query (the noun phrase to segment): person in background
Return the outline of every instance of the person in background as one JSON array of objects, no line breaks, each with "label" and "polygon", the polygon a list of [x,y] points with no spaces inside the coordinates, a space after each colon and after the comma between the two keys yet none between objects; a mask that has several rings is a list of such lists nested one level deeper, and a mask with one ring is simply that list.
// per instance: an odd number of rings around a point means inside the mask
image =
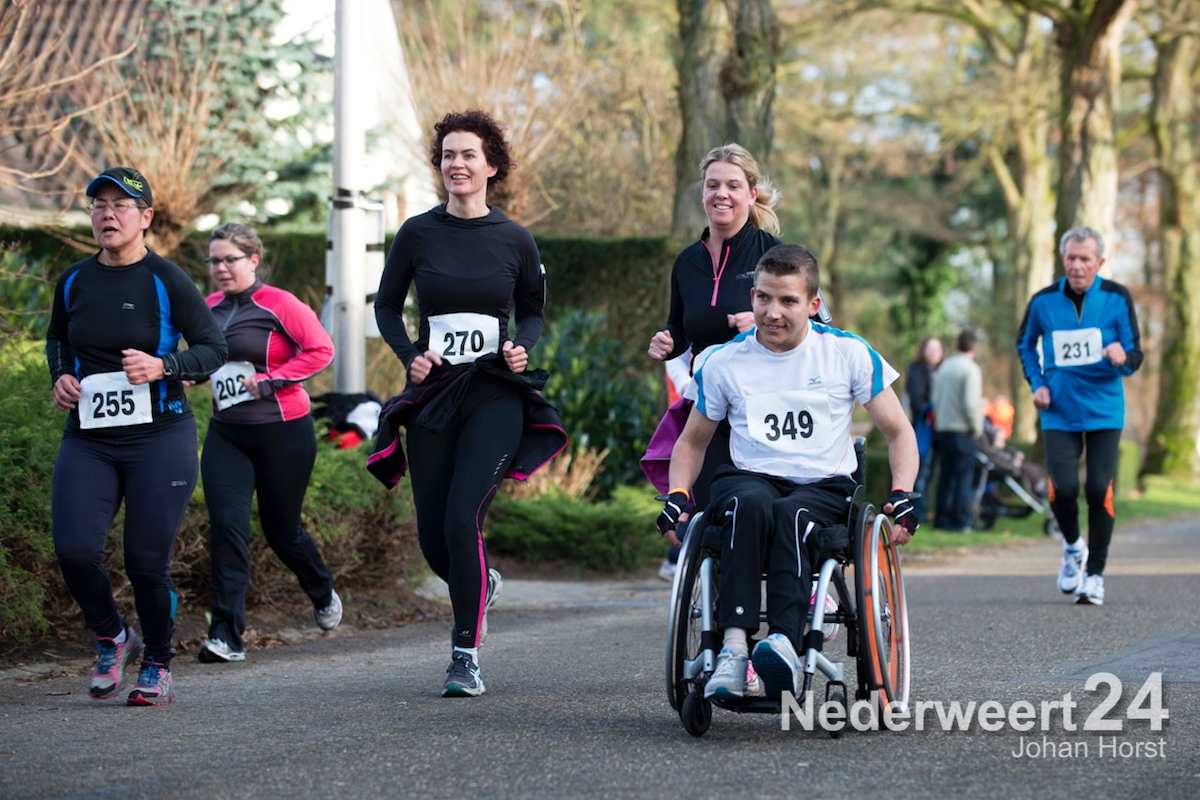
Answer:
[{"label": "person in background", "polygon": [[913,490],[915,495],[914,506],[918,519],[925,519],[927,504],[925,495],[931,482],[935,461],[933,444],[934,432],[933,409],[931,395],[933,374],[944,358],[944,349],[940,339],[936,337],[926,337],[919,345],[915,359],[907,369],[905,381],[911,419],[916,434],[920,460],[920,466]]},{"label": "person in background", "polygon": [[966,532],[972,525],[972,492],[977,439],[983,432],[982,373],[975,359],[977,339],[973,331],[965,328],[957,338],[957,353],[944,361],[934,374],[931,395],[936,428],[935,445],[938,478],[936,512],[936,527],[955,532]]}]

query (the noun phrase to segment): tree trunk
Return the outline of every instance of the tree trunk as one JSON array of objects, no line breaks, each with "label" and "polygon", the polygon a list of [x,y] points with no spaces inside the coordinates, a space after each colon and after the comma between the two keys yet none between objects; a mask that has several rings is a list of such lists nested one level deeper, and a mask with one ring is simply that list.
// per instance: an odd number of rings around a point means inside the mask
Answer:
[{"label": "tree trunk", "polygon": [[698,165],[710,148],[734,141],[746,147],[764,168],[769,159],[773,128],[772,115],[779,47],[777,22],[769,0],[727,0],[722,4],[699,0],[678,0],[680,45],[677,62],[682,133],[675,160],[676,184],[672,218],[672,236],[685,240],[696,236],[706,223],[700,201]]},{"label": "tree trunk", "polygon": [[822,278],[823,292],[833,313],[837,313],[842,307],[842,282],[837,263],[839,244],[845,221],[842,205],[842,179],[845,171],[846,153],[839,143],[835,143],[833,152],[825,165],[828,197],[823,226],[820,237],[818,261]]},{"label": "tree trunk", "polygon": [[724,138],[726,115],[720,88],[721,51],[726,27],[724,10],[721,5],[702,0],[678,0],[680,48],[676,62],[678,74],[678,96],[682,125],[680,141],[675,160],[676,187],[672,217],[672,234],[676,239],[687,240],[698,235],[706,223],[700,200],[699,164],[705,153]]},{"label": "tree trunk", "polygon": [[1200,39],[1193,35],[1175,33],[1156,43],[1157,54],[1150,122],[1159,163],[1160,218],[1159,233],[1167,298],[1158,403],[1140,475],[1159,474],[1195,477],[1198,462],[1196,448],[1200,421],[1198,381],[1200,370],[1200,189],[1191,125],[1196,108],[1193,89],[1200,53]]},{"label": "tree trunk", "polygon": [[1069,228],[1085,225],[1099,231],[1107,244],[1113,241],[1118,184],[1118,155],[1115,124],[1120,80],[1120,61],[1119,48],[1122,32],[1136,5],[1136,0],[1096,0],[1085,4],[1089,9],[1066,12],[1056,22],[1055,29],[1061,61],[1059,172],[1056,211],[1056,243]]}]

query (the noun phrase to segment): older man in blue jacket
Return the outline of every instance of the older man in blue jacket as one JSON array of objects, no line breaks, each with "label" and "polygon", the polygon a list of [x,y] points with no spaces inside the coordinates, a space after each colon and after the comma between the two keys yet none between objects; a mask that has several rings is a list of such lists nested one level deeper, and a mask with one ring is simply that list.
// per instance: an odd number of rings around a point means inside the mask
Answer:
[{"label": "older man in blue jacket", "polygon": [[[1102,605],[1104,598],[1103,573],[1114,524],[1113,485],[1125,412],[1123,378],[1134,373],[1143,362],[1136,312],[1128,290],[1123,285],[1096,275],[1105,262],[1102,235],[1088,227],[1067,230],[1058,245],[1066,276],[1034,294],[1027,306],[1016,345],[1040,415],[1050,479],[1051,506],[1064,537],[1064,550],[1057,585],[1061,592],[1074,595],[1078,604]],[[1079,459],[1086,448],[1085,493],[1088,505],[1088,544],[1080,541],[1077,504]]]}]

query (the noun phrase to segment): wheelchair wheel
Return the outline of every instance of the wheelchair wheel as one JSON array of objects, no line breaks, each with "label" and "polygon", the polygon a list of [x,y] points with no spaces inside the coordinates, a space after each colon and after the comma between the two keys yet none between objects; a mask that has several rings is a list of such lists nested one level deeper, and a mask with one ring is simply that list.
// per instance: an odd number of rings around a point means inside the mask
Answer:
[{"label": "wheelchair wheel", "polygon": [[702,512],[693,516],[687,526],[673,583],[670,601],[668,607],[666,658],[666,682],[668,698],[672,708],[682,713],[682,703],[688,692],[687,682],[684,674],[684,662],[699,653],[701,637],[699,576]]},{"label": "wheelchair wheel", "polygon": [[855,553],[855,577],[860,643],[858,661],[860,671],[865,671],[867,687],[882,691],[881,700],[907,708],[910,685],[910,644],[906,597],[899,553],[891,538],[892,524],[888,517],[868,507],[863,516]]},{"label": "wheelchair wheel", "polygon": [[684,696],[679,712],[681,721],[686,731],[694,737],[702,737],[710,727],[712,716],[712,707],[710,702],[703,697],[698,689],[694,688]]}]

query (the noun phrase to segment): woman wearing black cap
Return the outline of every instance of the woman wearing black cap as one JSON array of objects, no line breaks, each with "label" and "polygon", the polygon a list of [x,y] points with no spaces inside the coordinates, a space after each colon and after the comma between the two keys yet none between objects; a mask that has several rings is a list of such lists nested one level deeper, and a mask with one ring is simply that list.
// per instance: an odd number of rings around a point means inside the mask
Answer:
[{"label": "woman wearing black cap", "polygon": [[[147,248],[143,237],[153,218],[151,187],[145,177],[132,168],[118,167],[102,172],[88,184],[92,230],[100,251],[66,269],[57,284],[45,343],[55,406],[69,413],[54,471],[52,494],[53,536],[56,554],[68,588],[97,638],[98,655],[88,692],[99,701],[118,696],[124,683],[124,669],[142,652],[142,640],[117,609],[103,561],[107,533],[119,505],[125,505],[124,559],[145,641],[138,682],[127,698],[130,705],[163,705],[175,698],[170,670],[176,596],[169,574],[170,553],[197,476],[197,431],[180,381],[205,378],[226,360],[226,342],[199,292],[180,268]],[[189,343],[186,352],[176,349],[181,335]]]}]

